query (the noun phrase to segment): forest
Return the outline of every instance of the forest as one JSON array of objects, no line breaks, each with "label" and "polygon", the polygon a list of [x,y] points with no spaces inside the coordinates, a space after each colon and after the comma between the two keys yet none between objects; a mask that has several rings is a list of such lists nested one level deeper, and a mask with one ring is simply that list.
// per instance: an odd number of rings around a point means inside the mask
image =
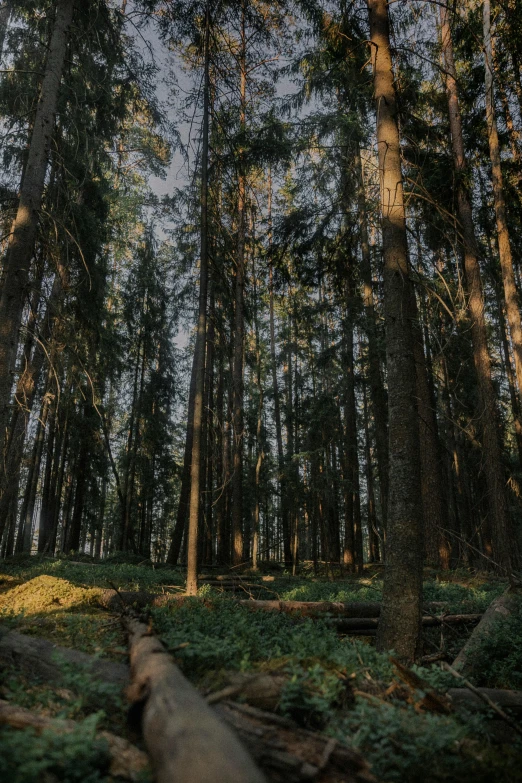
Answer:
[{"label": "forest", "polygon": [[9,783],[107,783],[118,780],[166,783],[411,783],[522,782],[522,2],[509,0],[0,0],[0,779]]}]

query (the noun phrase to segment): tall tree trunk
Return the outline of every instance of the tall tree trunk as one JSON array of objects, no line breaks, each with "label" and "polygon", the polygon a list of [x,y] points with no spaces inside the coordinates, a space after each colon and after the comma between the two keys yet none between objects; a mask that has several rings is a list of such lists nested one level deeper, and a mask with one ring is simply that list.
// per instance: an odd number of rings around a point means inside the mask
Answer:
[{"label": "tall tree trunk", "polygon": [[42,493],[42,499],[39,520],[38,553],[48,553],[52,534],[52,520],[49,507],[50,503],[51,485],[51,481],[53,470],[54,447],[56,435],[57,399],[55,398],[51,407],[48,422],[48,432],[46,454],[45,469]]},{"label": "tall tree trunk", "polygon": [[219,565],[229,564],[230,550],[225,521],[225,503],[227,491],[225,480],[225,466],[227,450],[225,431],[225,417],[224,412],[225,390],[224,365],[224,354],[225,350],[223,329],[219,328],[219,335],[217,370],[218,374],[216,394],[216,488],[215,511],[215,522],[217,542],[216,560]]},{"label": "tall tree trunk", "polygon": [[256,365],[256,384],[258,392],[258,404],[256,434],[256,458],[254,488],[254,517],[253,532],[252,565],[253,569],[257,571],[258,565],[258,559],[260,536],[260,511],[261,505],[260,498],[261,488],[260,483],[261,471],[264,458],[264,451],[262,441],[262,425],[264,405],[264,398],[262,382],[261,353],[258,314],[258,305],[257,276],[255,262],[255,255],[252,260],[253,265],[254,311],[255,349]]},{"label": "tall tree trunk", "polygon": [[362,161],[358,144],[356,149],[357,195],[361,256],[360,270],[363,287],[363,298],[365,318],[364,327],[368,341],[368,353],[370,392],[373,414],[375,422],[375,435],[382,518],[382,525],[386,530],[387,518],[388,494],[388,449],[387,406],[386,395],[381,370],[377,333],[377,321],[374,302],[371,257],[368,233],[367,212]]},{"label": "tall tree trunk", "polygon": [[207,0],[205,23],[204,79],[201,178],[201,244],[199,300],[198,311],[198,323],[194,358],[195,370],[195,391],[190,484],[190,495],[187,552],[187,576],[186,591],[188,595],[196,595],[198,588],[198,540],[201,494],[204,475],[202,460],[202,436],[205,372],[207,314],[208,267],[208,177],[209,77],[209,52],[210,18],[209,4]]},{"label": "tall tree trunk", "polygon": [[506,311],[513,351],[518,388],[522,401],[522,328],[519,298],[515,280],[512,255],[507,221],[504,195],[499,142],[495,112],[493,62],[492,43],[490,21],[490,0],[483,0],[483,26],[485,61],[486,116],[490,156],[492,169],[492,182],[496,219],[500,262],[506,306]]},{"label": "tall tree trunk", "polygon": [[[357,418],[354,369],[354,347],[353,322],[349,314],[353,309],[353,293],[350,279],[346,285],[347,295],[344,334],[345,352],[344,363],[344,398],[345,420],[344,455],[345,469],[344,474],[345,514],[345,535],[343,557],[343,564],[352,572],[362,573],[363,567],[363,555],[360,498],[358,448],[357,437]],[[349,270],[348,274],[350,278],[353,271]]]},{"label": "tall tree trunk", "polygon": [[380,649],[394,649],[398,656],[411,662],[418,654],[421,626],[422,574],[422,517],[419,460],[419,435],[416,396],[413,324],[415,317],[412,307],[413,295],[409,269],[396,98],[391,57],[387,0],[368,0],[372,54],[379,162],[383,252],[387,373],[388,379],[389,459],[389,484],[388,519],[383,599],[377,642]]},{"label": "tall tree trunk", "polygon": [[76,486],[74,496],[74,505],[71,520],[66,532],[65,547],[65,553],[80,552],[80,543],[87,486],[87,476],[89,465],[89,445],[87,437],[83,437],[80,447],[79,457],[75,467],[76,481]]},{"label": "tall tree trunk", "polygon": [[[285,472],[281,416],[281,409],[277,371],[274,301],[273,265],[270,259],[269,266],[269,315],[270,349],[275,428],[276,434],[277,458],[280,498],[280,509],[282,533],[283,537],[285,566],[290,567],[292,560],[288,513],[287,488],[287,481]],[[271,224],[272,181],[269,173],[268,192],[269,247],[271,245],[272,235]]]},{"label": "tall tree trunk", "polygon": [[36,432],[21,510],[20,523],[16,545],[16,552],[30,552],[32,545],[32,526],[41,461],[44,443],[46,425],[50,405],[53,400],[53,395],[48,391],[51,379],[51,370],[49,370],[42,400],[40,414],[38,420]]},{"label": "tall tree trunk", "polygon": [[192,456],[194,411],[196,388],[196,365],[193,360],[189,390],[187,418],[187,425],[180,493],[176,518],[173,534],[167,557],[167,563],[173,565],[177,564],[180,554],[184,534],[186,530],[190,493],[191,460]]},{"label": "tall tree trunk", "polygon": [[[239,150],[239,159],[237,227],[236,274],[235,283],[234,345],[233,364],[233,461],[232,484],[232,510],[233,560],[235,566],[243,561],[243,451],[244,431],[243,408],[244,382],[243,378],[244,346],[244,306],[246,215],[246,182],[244,156],[242,150]],[[246,118],[246,47],[245,9],[243,0],[241,14],[241,32],[239,66],[240,70],[240,130],[244,133]]]},{"label": "tall tree trunk", "polygon": [[37,231],[49,154],[53,132],[59,90],[67,47],[69,27],[72,21],[74,0],[58,0],[54,25],[30,142],[28,156],[21,185],[18,208],[11,230],[7,252],[3,269],[0,290],[0,444],[2,451],[9,417],[11,396],[22,316],[28,289],[30,267]]},{"label": "tall tree trunk", "polygon": [[464,264],[475,369],[477,377],[479,400],[477,415],[482,431],[482,449],[485,475],[488,493],[489,514],[493,536],[493,557],[500,569],[510,574],[514,564],[518,559],[512,534],[505,485],[505,479],[501,455],[499,426],[495,392],[492,380],[490,357],[488,351],[483,291],[470,199],[464,184],[466,166],[453,49],[447,7],[441,4],[440,13],[442,46],[446,72],[446,85],[454,165],[457,182],[457,208],[463,244]]},{"label": "tall tree trunk", "polygon": [[499,323],[499,327],[505,371],[509,389],[515,434],[515,439],[517,446],[519,464],[522,469],[522,412],[511,361],[506,322],[504,312],[504,304],[495,285]]},{"label": "tall tree trunk", "polygon": [[371,443],[367,397],[366,382],[363,382],[363,417],[365,441],[365,464],[367,507],[367,515],[369,563],[375,563],[380,561],[380,539],[376,512],[373,471],[371,451]]},{"label": "tall tree trunk", "polygon": [[[442,471],[442,458],[437,419],[432,392],[430,388],[427,362],[421,326],[416,318],[414,325],[414,350],[416,373],[417,403],[418,409],[423,525],[424,550],[427,563],[446,569],[450,568],[450,552],[447,539],[448,521],[446,499],[443,488]],[[411,306],[417,311],[417,304],[415,298]],[[418,237],[418,252],[420,261],[420,237]]]},{"label": "tall tree trunk", "polygon": [[209,298],[209,317],[207,335],[205,381],[205,454],[204,464],[205,470],[205,502],[203,506],[203,562],[207,565],[212,565],[213,559],[214,532],[213,519],[213,497],[215,434],[214,407],[214,366],[215,344],[215,300],[214,285],[211,285],[211,290]]}]

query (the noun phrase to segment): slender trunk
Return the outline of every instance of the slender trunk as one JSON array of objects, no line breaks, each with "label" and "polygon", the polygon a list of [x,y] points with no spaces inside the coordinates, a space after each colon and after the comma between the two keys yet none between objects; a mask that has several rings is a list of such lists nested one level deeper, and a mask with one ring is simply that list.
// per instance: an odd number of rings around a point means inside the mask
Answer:
[{"label": "slender trunk", "polygon": [[262,434],[262,426],[264,399],[261,375],[261,354],[257,302],[258,304],[257,277],[255,263],[255,257],[253,257],[254,314],[255,345],[256,365],[256,384],[258,392],[258,404],[256,434],[256,457],[254,492],[254,515],[252,561],[252,568],[257,571],[258,563],[258,557],[260,534],[260,494],[261,490],[260,483],[261,470],[264,458],[264,452],[261,440]]},{"label": "slender trunk", "polygon": [[209,4],[207,0],[205,23],[205,44],[202,144],[201,183],[201,240],[200,277],[197,333],[194,360],[195,368],[195,391],[190,483],[190,495],[187,552],[187,576],[186,591],[188,595],[196,595],[198,588],[198,538],[202,480],[204,476],[202,461],[202,435],[205,371],[207,315],[208,263],[208,177],[209,75],[209,52],[210,18]]},{"label": "slender trunk", "polygon": [[[292,560],[290,534],[288,520],[287,483],[284,462],[281,416],[281,410],[277,370],[275,326],[273,268],[270,260],[269,267],[269,315],[270,349],[274,410],[274,420],[276,433],[277,457],[280,499],[281,522],[284,548],[284,559],[286,566],[290,566]],[[271,207],[272,185],[270,176],[269,181],[269,202],[268,206],[269,220],[269,245],[271,241]]]},{"label": "slender trunk", "polygon": [[363,385],[363,417],[365,441],[365,467],[367,498],[367,519],[368,537],[369,563],[375,563],[380,561],[380,539],[376,512],[373,471],[371,451],[371,444],[369,422],[368,415],[369,417],[367,398],[366,381]]},{"label": "slender trunk", "polygon": [[[127,551],[131,538],[130,500],[132,483],[133,467],[133,457],[137,435],[137,426],[140,392],[139,393],[140,371],[142,363],[143,327],[141,327],[138,342],[134,374],[132,398],[125,456],[125,468],[121,498],[121,522],[119,547],[121,551]],[[141,317],[143,314],[145,305],[143,300],[141,306]],[[143,346],[143,356],[145,351]]]},{"label": "slender trunk", "polygon": [[362,573],[363,567],[363,556],[360,499],[358,446],[357,441],[357,419],[354,370],[354,344],[353,323],[348,314],[353,311],[353,293],[350,278],[347,287],[347,299],[344,334],[345,351],[344,362],[344,398],[345,420],[344,457],[345,466],[344,477],[345,511],[345,533],[343,557],[343,564],[351,571]]},{"label": "slender trunk", "polygon": [[191,460],[192,456],[194,411],[196,388],[196,365],[193,360],[189,390],[187,418],[187,427],[185,443],[183,467],[181,479],[181,485],[176,518],[172,539],[167,557],[167,564],[176,565],[180,555],[183,538],[186,529],[190,495]]},{"label": "slender trunk", "polygon": [[457,182],[457,208],[463,244],[464,264],[474,361],[477,378],[479,397],[477,416],[482,430],[482,449],[485,475],[488,493],[489,517],[493,534],[493,557],[499,568],[510,574],[514,564],[518,560],[511,530],[500,444],[500,436],[495,392],[492,380],[490,356],[488,352],[483,290],[470,200],[465,185],[466,164],[451,35],[447,7],[441,4],[440,12],[442,45],[446,71],[446,85],[454,165]]},{"label": "slender trunk", "polygon": [[216,558],[219,565],[223,565],[229,561],[227,539],[225,525],[225,500],[226,496],[225,471],[226,440],[224,430],[225,425],[224,408],[225,391],[224,372],[224,336],[221,328],[219,332],[218,357],[217,369],[218,375],[216,394],[215,418],[216,426],[216,484],[215,519],[217,546]]},{"label": "slender trunk", "polygon": [[205,426],[205,456],[203,462],[205,469],[205,502],[203,506],[203,562],[208,565],[212,565],[214,533],[213,528],[213,505],[214,443],[214,364],[215,342],[215,302],[214,285],[212,285],[209,300],[209,316],[207,336],[205,382],[205,414],[204,418]]},{"label": "slender trunk", "polygon": [[490,24],[490,0],[483,0],[483,25],[485,60],[485,74],[486,116],[492,173],[492,184],[496,218],[499,254],[506,306],[506,311],[514,357],[516,374],[519,392],[522,401],[522,327],[520,311],[520,303],[515,279],[504,195],[499,142],[495,112],[492,42]]},{"label": "slender trunk", "polygon": [[377,337],[377,320],[374,303],[371,258],[368,234],[367,212],[362,162],[359,145],[356,149],[356,167],[358,179],[357,187],[361,258],[360,272],[363,286],[363,298],[365,318],[364,326],[368,341],[368,351],[370,394],[375,424],[375,436],[380,493],[382,522],[383,528],[386,530],[388,498],[388,442],[386,393],[381,372],[380,354]]},{"label": "slender trunk", "polygon": [[386,558],[382,609],[377,641],[380,650],[393,648],[402,659],[412,661],[418,653],[421,626],[422,574],[422,517],[419,460],[419,437],[416,398],[413,324],[416,316],[412,310],[413,293],[410,279],[396,99],[390,47],[388,9],[386,0],[368,0],[372,53],[379,161],[383,251],[384,255],[384,284],[389,426],[389,489]]},{"label": "slender trunk", "polygon": [[87,476],[89,464],[89,444],[87,438],[84,437],[81,443],[79,456],[76,466],[76,486],[74,496],[74,504],[71,521],[66,532],[65,547],[65,553],[80,552],[80,543],[82,528],[82,523],[87,486]]},{"label": "slender trunk", "polygon": [[54,448],[56,433],[56,412],[57,399],[55,398],[50,410],[48,422],[48,432],[46,454],[45,469],[42,493],[42,498],[39,521],[38,553],[48,553],[52,531],[52,521],[49,508],[51,489],[51,481],[53,468]]},{"label": "slender trunk", "polygon": [[52,500],[52,532],[50,549],[53,553],[56,551],[57,537],[60,509],[65,472],[65,468],[67,463],[69,440],[69,421],[67,415],[63,427],[63,432],[58,452],[55,459],[57,469],[57,473],[54,494]]},{"label": "slender trunk", "polygon": [[290,312],[288,318],[287,360],[285,377],[286,393],[285,417],[286,439],[286,454],[284,459],[286,480],[288,532],[289,533],[291,557],[290,563],[294,574],[296,567],[296,557],[294,557],[296,527],[297,523],[296,510],[296,478],[293,459],[295,451],[294,434],[294,421],[293,386],[292,382],[293,374],[293,352],[292,329],[293,321],[291,313],[292,303],[292,293],[289,287],[287,299]]},{"label": "slender trunk", "polygon": [[[244,384],[243,377],[244,331],[245,246],[246,228],[246,180],[244,168],[244,155],[240,149],[238,163],[239,171],[238,184],[237,241],[236,264],[234,332],[233,377],[233,453],[232,498],[233,564],[241,564],[243,557],[243,448],[244,432],[243,409]],[[242,4],[240,55],[240,130],[244,133],[246,118],[246,47],[245,8]]]},{"label": "slender trunk", "polygon": [[[450,551],[445,532],[448,528],[447,506],[443,488],[442,471],[442,459],[437,420],[432,392],[430,388],[427,362],[420,323],[416,320],[414,324],[414,347],[419,431],[424,549],[426,560],[429,564],[446,569],[450,568]],[[420,238],[418,238],[418,252],[420,261]],[[412,307],[417,311],[415,295]]]},{"label": "slender trunk", "polygon": [[48,392],[51,378],[51,371],[49,371],[42,401],[40,414],[37,425],[35,440],[33,446],[32,454],[21,511],[21,519],[16,546],[16,551],[31,552],[32,544],[32,528],[38,481],[49,407],[53,399],[53,395]]},{"label": "slender trunk", "polygon": [[30,142],[28,156],[21,185],[18,209],[11,229],[0,289],[0,440],[3,446],[9,416],[11,395],[23,310],[28,288],[30,267],[37,231],[49,154],[54,127],[59,91],[67,46],[69,28],[72,21],[74,0],[57,0],[56,15]]}]

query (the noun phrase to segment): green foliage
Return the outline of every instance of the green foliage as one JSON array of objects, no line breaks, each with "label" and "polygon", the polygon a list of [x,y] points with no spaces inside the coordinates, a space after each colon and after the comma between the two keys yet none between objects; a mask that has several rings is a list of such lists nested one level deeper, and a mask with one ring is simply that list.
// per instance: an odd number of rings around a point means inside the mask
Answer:
[{"label": "green foliage", "polygon": [[520,769],[520,755],[522,748],[518,743],[510,748],[495,749],[487,740],[484,721],[480,718],[468,716],[465,721],[457,718],[417,712],[410,706],[390,704],[372,704],[359,699],[352,709],[330,726],[329,733],[363,753],[372,762],[372,770],[378,779],[387,783],[438,783],[442,781],[473,781],[477,783],[512,783],[522,779]]},{"label": "green foliage", "polygon": [[294,664],[290,664],[285,668],[290,677],[283,687],[279,707],[282,713],[291,717],[298,722],[313,728],[322,728],[331,717],[334,708],[342,705],[347,692],[342,681],[337,674],[329,672],[317,663],[308,668]]},{"label": "green foliage", "polygon": [[34,557],[23,561],[23,568],[7,563],[2,563],[0,575],[16,576],[23,583],[42,575],[47,575],[67,580],[73,585],[88,587],[110,588],[114,586],[122,590],[137,590],[154,591],[159,589],[163,585],[181,586],[184,581],[184,577],[179,569],[151,567],[150,563],[144,563],[140,565],[130,562],[124,562],[120,555],[115,562],[105,561],[101,564],[83,563],[79,565],[72,563],[66,558],[58,558],[53,560]]},{"label": "green foliage", "polygon": [[[382,701],[383,694],[398,677],[388,655],[380,653],[370,644],[350,637],[340,638],[325,620],[296,618],[285,614],[250,610],[207,586],[201,587],[199,598],[152,609],[153,625],[189,677],[215,689],[220,670],[265,671],[287,675],[277,710],[309,728],[322,730],[366,755],[381,783],[440,783],[453,780],[508,783],[519,780],[521,749],[517,743],[499,748],[488,740],[488,717],[473,715],[438,716],[415,709],[398,695]],[[182,571],[124,562],[94,565],[35,559],[15,567],[12,563],[3,569],[4,600],[11,594],[20,596],[19,579],[56,578],[62,600],[71,605],[53,607],[53,584],[39,598],[49,610],[6,614],[7,623],[87,651],[106,655],[125,648],[118,623],[84,599],[84,592],[109,587],[156,592],[183,582]],[[93,681],[87,672],[63,663],[60,682],[53,685],[29,683],[16,673],[4,674],[4,698],[30,709],[43,708],[53,716],[80,720],[96,709],[98,725],[124,734],[125,712],[122,695],[113,685]],[[24,783],[49,774],[49,779],[103,781],[107,773],[102,747],[87,736],[82,723],[82,754],[75,756],[78,740],[60,737],[63,754],[48,736],[25,752],[35,739],[32,733],[1,732],[0,755],[6,742],[13,742],[24,762],[14,773],[14,754],[0,757],[2,779]],[[282,576],[250,588],[257,597],[308,600],[379,600],[382,583],[378,577],[329,582],[303,577],[292,579]],[[520,606],[512,618],[498,624],[497,632],[473,656],[480,684],[519,687],[521,648],[519,630],[522,612]],[[487,582],[463,573],[429,579],[425,583],[425,600],[443,601],[449,611],[481,611],[505,586],[497,581]],[[418,666],[413,669],[430,687],[443,691],[455,685],[453,677],[439,668]],[[414,700],[419,703],[424,694],[417,692]],[[353,692],[366,691],[366,699]]]},{"label": "green foliage", "polygon": [[8,728],[0,730],[0,779],[14,783],[32,783],[41,779],[48,781],[58,780],[62,783],[100,783],[111,780],[108,774],[109,755],[106,741],[95,736],[98,719],[98,715],[91,715],[71,733],[62,734],[47,730],[39,736],[31,730],[19,731]]},{"label": "green foliage", "polygon": [[471,668],[470,675],[473,680],[479,686],[503,688],[522,689],[522,602],[519,598],[516,606],[509,616],[500,616],[486,637],[485,635],[470,651],[469,662]]},{"label": "green foliage", "polygon": [[109,712],[114,718],[114,713],[119,711],[123,715],[125,705],[124,696],[119,685],[93,678],[89,671],[58,658],[61,671],[61,680],[64,686],[72,691],[76,697],[73,701],[69,700],[68,706],[75,714],[70,716],[85,715],[94,710],[99,710],[102,705],[104,709],[99,717],[105,717]]},{"label": "green foliage", "polygon": [[248,669],[253,663],[278,661],[285,658],[292,657],[299,661],[324,659],[329,660],[339,642],[335,633],[324,622],[307,619],[297,624],[290,617],[277,613],[252,612],[230,600],[217,597],[202,603],[198,600],[186,601],[180,606],[159,607],[153,610],[154,624],[167,646],[173,650],[184,644],[189,644],[176,652],[187,672],[196,675],[210,668]]}]

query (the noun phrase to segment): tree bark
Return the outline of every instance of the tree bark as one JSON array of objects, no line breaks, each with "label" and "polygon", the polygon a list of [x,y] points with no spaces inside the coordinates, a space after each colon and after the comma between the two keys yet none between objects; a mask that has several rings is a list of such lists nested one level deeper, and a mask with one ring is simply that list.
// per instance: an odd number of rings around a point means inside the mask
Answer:
[{"label": "tree bark", "polygon": [[497,229],[498,245],[507,315],[515,364],[515,369],[520,398],[522,402],[522,328],[519,298],[515,280],[510,240],[507,221],[498,133],[495,112],[494,79],[494,71],[490,17],[490,0],[483,0],[483,27],[485,62],[486,119],[487,123],[489,147],[492,170],[492,183]]},{"label": "tree bark", "polygon": [[132,681],[127,696],[134,706],[140,709],[143,734],[153,765],[158,783],[247,783],[262,783],[265,779],[235,736],[217,718],[196,690],[183,676],[157,637],[153,636],[146,625],[127,618],[124,623],[129,635],[131,674]]},{"label": "tree bark", "polygon": [[197,334],[194,358],[195,370],[195,392],[191,464],[187,562],[187,578],[186,591],[188,595],[196,595],[198,588],[198,540],[201,494],[204,475],[204,468],[202,461],[203,407],[204,403],[207,314],[208,268],[208,163],[209,91],[209,59],[210,9],[207,1],[205,17],[204,92],[202,139],[201,194],[200,277]]},{"label": "tree bark", "polygon": [[382,521],[383,527],[386,531],[389,488],[388,483],[388,436],[386,392],[384,386],[381,370],[380,353],[377,336],[377,317],[374,302],[371,258],[368,234],[367,211],[362,162],[359,146],[357,146],[356,155],[358,212],[361,250],[361,261],[360,270],[363,287],[363,298],[365,318],[364,325],[368,341],[368,356],[370,391],[372,410],[375,422],[375,435]]},{"label": "tree bark", "polygon": [[416,317],[412,309],[413,290],[410,281],[396,100],[390,46],[387,0],[368,0],[377,121],[383,249],[387,372],[388,376],[389,464],[389,485],[388,520],[382,614],[378,637],[379,649],[394,649],[399,657],[411,662],[417,656],[419,644],[422,591],[422,517],[419,460],[419,434],[416,398],[413,322]]},{"label": "tree bark", "polygon": [[[243,375],[244,365],[244,303],[245,269],[246,209],[246,181],[243,152],[239,149],[239,158],[237,226],[234,332],[233,373],[233,454],[232,489],[232,510],[233,563],[238,566],[243,559],[243,452],[244,430],[243,405],[244,385]],[[246,39],[244,2],[241,3],[241,32],[239,64],[240,70],[240,131],[244,133],[246,117]]]}]

